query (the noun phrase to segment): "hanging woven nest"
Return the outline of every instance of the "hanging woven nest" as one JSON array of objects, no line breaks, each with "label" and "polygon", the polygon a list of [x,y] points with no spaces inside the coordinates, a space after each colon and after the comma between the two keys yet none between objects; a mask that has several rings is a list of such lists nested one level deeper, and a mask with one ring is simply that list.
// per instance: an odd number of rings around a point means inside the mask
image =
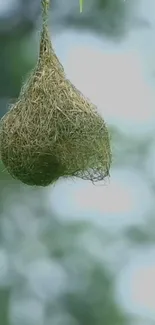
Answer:
[{"label": "hanging woven nest", "polygon": [[42,0],[43,18],[43,25],[41,33],[39,57],[36,67],[33,71],[29,79],[22,88],[17,102],[11,107],[9,112],[2,118],[0,128],[0,149],[2,161],[9,173],[14,177],[29,185],[46,186],[53,183],[61,177],[78,177],[89,180],[95,181],[102,180],[109,175],[109,170],[111,162],[111,154],[108,130],[104,121],[98,113],[95,106],[79,92],[65,76],[64,70],[53,49],[48,31],[47,17],[49,4],[49,0]]}]

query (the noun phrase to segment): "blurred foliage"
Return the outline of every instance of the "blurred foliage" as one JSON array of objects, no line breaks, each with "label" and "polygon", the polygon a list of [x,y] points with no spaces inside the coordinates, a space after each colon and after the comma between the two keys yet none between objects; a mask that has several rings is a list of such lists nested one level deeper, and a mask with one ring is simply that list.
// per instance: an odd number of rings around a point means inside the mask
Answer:
[{"label": "blurred foliage", "polygon": [[8,307],[10,295],[10,289],[0,289],[0,318],[1,324],[8,325],[9,325],[9,320]]},{"label": "blurred foliage", "polygon": [[142,172],[145,167],[146,160],[147,156],[149,156],[150,149],[153,143],[154,139],[153,140],[153,135],[151,134],[146,137],[144,134],[144,136],[140,135],[141,136],[131,135],[126,135],[115,127],[111,126],[110,125],[110,130],[112,141],[113,148],[114,164],[119,167],[124,166],[132,165],[132,167],[136,168],[140,171],[141,170]]},{"label": "blurred foliage", "polygon": [[89,275],[88,271],[85,277],[89,277],[90,285],[87,289],[82,292],[78,293],[74,292],[66,295],[65,304],[69,312],[73,317],[77,319],[79,324],[84,325],[100,325],[104,323],[108,325],[108,324],[113,325],[118,325],[125,324],[125,319],[116,305],[113,298],[115,294],[113,288],[113,281],[110,277],[100,265],[94,264],[94,265]]},{"label": "blurred foliage", "polygon": [[[52,325],[124,325],[128,324],[125,314],[118,305],[115,295],[115,278],[113,274],[99,258],[90,253],[89,245],[84,245],[81,238],[91,233],[91,241],[98,239],[103,257],[112,242],[112,237],[100,229],[96,230],[88,223],[61,223],[53,211],[50,214],[45,202],[44,191],[23,187],[19,182],[15,182],[5,171],[4,167],[1,163],[0,168],[0,252],[5,250],[8,260],[8,278],[4,280],[10,283],[9,287],[2,288],[1,270],[0,264],[0,324],[7,325]],[[38,49],[37,42],[33,37],[40,14],[39,0],[18,0],[15,9],[0,17],[0,109],[1,117],[5,113],[8,103],[14,101],[18,95],[24,78],[34,66]],[[132,7],[137,1],[109,0],[83,0],[83,14],[79,14],[78,0],[71,1],[57,0],[52,0],[52,20],[53,28],[63,29],[65,27],[88,29],[115,39],[122,37],[128,31],[130,24],[130,15]],[[42,306],[46,304],[44,321],[31,319],[25,320],[25,316],[14,321],[10,321],[9,306],[15,299],[17,289],[19,302],[24,297],[33,297],[37,302],[41,300],[28,284],[29,268],[31,264],[45,257],[50,261],[57,262],[61,266],[68,276],[67,287],[57,298],[42,302]],[[138,138],[126,136],[111,125],[112,138],[114,157],[114,166],[120,166],[131,165],[146,174],[145,165],[153,138]],[[154,224],[149,218],[147,224],[143,228],[133,227],[126,229],[122,235],[129,244],[138,245],[155,241]],[[47,287],[55,284],[48,283]],[[29,315],[34,313],[32,309]],[[38,281],[38,286],[42,280]],[[26,223],[24,217],[26,215]]]},{"label": "blurred foliage", "polygon": [[101,0],[95,1],[85,0],[83,6],[83,11],[82,15],[78,15],[78,12],[70,9],[70,12],[64,17],[64,21],[65,25],[70,25],[74,28],[78,27],[80,29],[88,29],[96,32],[99,34],[104,34],[109,37],[115,39],[122,38],[129,28],[132,9],[135,2],[131,0],[130,2],[126,1],[118,0]]},{"label": "blurred foliage", "polygon": [[3,40],[1,37],[1,43],[0,52],[1,50],[0,59],[1,57],[0,64],[0,72],[1,70],[0,79],[0,97],[8,97],[12,100],[18,96],[20,87],[23,80],[23,76],[25,76],[29,70],[33,69],[33,62],[29,62],[24,53],[23,52],[23,45],[26,41],[23,37],[22,39],[10,38],[5,37]]},{"label": "blurred foliage", "polygon": [[[82,244],[82,236],[86,237],[90,231],[92,240],[100,236],[100,232],[89,223],[71,222],[68,224],[58,221],[53,212],[49,212],[46,206],[43,192],[25,187],[17,188],[10,203],[8,192],[1,193],[1,207],[3,202],[3,209],[0,213],[5,212],[5,216],[1,213],[1,247],[5,247],[10,260],[8,272],[11,296],[5,295],[2,290],[2,302],[0,293],[0,302],[4,312],[0,316],[0,320],[2,324],[7,325],[8,317],[9,306],[13,298],[15,289],[17,292],[17,298],[22,300],[28,295],[39,299],[46,294],[46,290],[52,288],[51,297],[46,298],[45,324],[62,325],[71,325],[78,324],[85,325],[89,324],[96,325],[104,324],[111,325],[119,325],[128,324],[125,316],[120,307],[118,307],[115,295],[115,278],[108,268]],[[49,283],[49,275],[43,267],[41,278],[37,278],[37,273],[38,267],[34,271],[35,277],[28,290],[29,276],[31,275],[26,271],[33,265],[38,265],[39,260],[47,260],[49,264],[57,265],[56,270],[53,269],[53,275],[56,280],[51,279]],[[16,214],[17,200],[21,204],[23,212],[27,208],[27,223],[31,222],[30,228],[35,223],[40,231],[35,235],[30,235],[22,225],[20,220]],[[37,324],[26,313],[26,319],[24,322],[24,316],[20,315],[16,315],[17,321],[15,324]],[[61,272],[59,273],[59,268],[63,270],[67,277],[67,285],[63,289],[63,283],[59,286],[59,282],[61,279]],[[58,284],[57,295],[52,299],[55,289]],[[101,242],[102,249],[106,250],[106,244]],[[29,212],[33,213],[31,219],[28,218]],[[8,203],[12,211],[7,210]],[[39,285],[43,279],[43,287]],[[5,211],[10,211],[8,215]],[[50,271],[50,277],[52,276]],[[35,282],[37,283],[37,288]]]}]

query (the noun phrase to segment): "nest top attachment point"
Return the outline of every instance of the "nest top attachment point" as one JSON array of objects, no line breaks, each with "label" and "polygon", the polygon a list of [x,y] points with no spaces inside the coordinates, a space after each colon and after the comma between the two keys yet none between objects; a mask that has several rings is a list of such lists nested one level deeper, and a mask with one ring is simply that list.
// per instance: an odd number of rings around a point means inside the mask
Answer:
[{"label": "nest top attachment point", "polygon": [[43,19],[47,18],[50,4],[50,0],[41,0],[42,10],[42,15]]},{"label": "nest top attachment point", "polygon": [[98,113],[96,108],[88,99],[84,97],[76,87],[66,78],[64,69],[56,55],[52,45],[48,30],[47,20],[49,5],[49,0],[42,0],[43,20],[43,26],[40,38],[40,47],[38,60],[35,68],[32,72],[29,78],[23,86],[17,101],[2,119],[0,125],[0,148],[1,158],[3,163],[10,174],[24,183],[33,186],[46,186],[52,184],[62,177],[78,177],[95,182],[103,179],[108,176],[112,158],[111,154],[109,134],[107,127],[103,119]]}]

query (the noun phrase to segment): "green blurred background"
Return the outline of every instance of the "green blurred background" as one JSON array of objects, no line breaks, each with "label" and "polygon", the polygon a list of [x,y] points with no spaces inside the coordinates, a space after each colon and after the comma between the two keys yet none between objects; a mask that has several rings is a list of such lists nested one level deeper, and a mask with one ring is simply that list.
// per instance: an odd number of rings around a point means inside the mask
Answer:
[{"label": "green blurred background", "polygon": [[[9,176],[1,163],[0,176],[0,324],[6,325],[155,325],[155,220],[154,215],[155,203],[155,102],[154,98],[155,26],[155,0],[84,0],[82,13],[79,13],[79,0],[51,0],[50,22],[52,42],[57,54],[64,66],[67,75],[78,88],[95,103],[108,124],[112,139],[113,163],[110,180],[105,184],[95,185],[79,180],[60,181],[56,185],[43,189],[36,189],[23,185]],[[22,84],[36,62],[38,54],[39,34],[41,27],[41,11],[40,0],[0,0],[0,117],[2,117],[18,96]]]}]

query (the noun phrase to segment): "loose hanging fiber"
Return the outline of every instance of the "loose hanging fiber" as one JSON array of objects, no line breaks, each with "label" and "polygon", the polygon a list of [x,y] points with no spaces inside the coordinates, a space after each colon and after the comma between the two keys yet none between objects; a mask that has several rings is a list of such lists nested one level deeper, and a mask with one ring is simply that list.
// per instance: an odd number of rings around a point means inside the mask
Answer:
[{"label": "loose hanging fiber", "polygon": [[95,182],[103,179],[108,176],[112,158],[111,153],[109,135],[107,127],[103,119],[98,113],[96,108],[88,99],[84,97],[76,87],[66,78],[64,69],[56,55],[52,45],[48,29],[48,22],[49,0],[42,0],[42,29],[40,39],[39,57],[35,68],[32,72],[30,77],[23,86],[17,101],[2,119],[0,125],[0,149],[1,159],[7,170],[14,178],[18,179],[24,183],[33,186],[46,186],[53,183],[62,177],[78,177]]}]

